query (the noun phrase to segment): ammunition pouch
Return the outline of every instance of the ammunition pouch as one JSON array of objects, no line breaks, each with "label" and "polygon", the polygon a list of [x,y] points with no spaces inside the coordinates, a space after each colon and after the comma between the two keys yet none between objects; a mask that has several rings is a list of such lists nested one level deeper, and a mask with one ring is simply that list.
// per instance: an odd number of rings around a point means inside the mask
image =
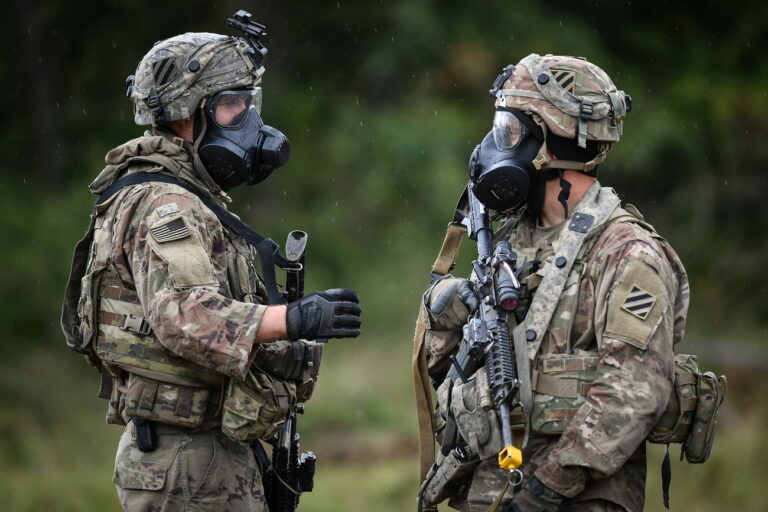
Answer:
[{"label": "ammunition pouch", "polygon": [[294,382],[296,386],[296,401],[300,403],[308,401],[312,396],[319,374],[324,344],[311,341],[300,340],[298,341],[278,340],[273,342],[261,344],[257,347],[253,365],[261,371],[281,380]]},{"label": "ammunition pouch", "polygon": [[127,383],[122,414],[123,419],[136,418],[182,427],[195,429],[203,426],[206,419],[215,415],[220,399],[220,392],[215,389],[186,386],[159,381],[134,374],[130,374]]},{"label": "ammunition pouch", "polygon": [[467,443],[470,451],[478,456],[480,460],[495,459],[503,446],[499,424],[492,400],[485,370],[482,366],[468,382],[454,384],[451,390],[450,408],[455,419],[458,432],[463,440]]},{"label": "ammunition pouch", "polygon": [[695,355],[679,354],[675,356],[675,380],[673,390],[668,404],[658,423],[648,437],[649,442],[659,444],[682,443],[681,460],[684,456],[689,463],[703,463],[709,458],[714,440],[714,429],[718,411],[725,397],[727,386],[725,376],[717,376],[711,372],[700,372]]},{"label": "ammunition pouch", "polygon": [[531,419],[531,430],[534,435],[560,435],[565,429],[567,424],[586,400],[585,397],[593,381],[600,358],[596,352],[576,351],[576,354],[550,354],[540,355],[540,368],[532,372],[531,386],[534,392]]},{"label": "ammunition pouch", "polygon": [[286,421],[289,410],[296,403],[297,395],[297,388],[294,382],[277,379],[265,373],[249,370],[244,382],[230,378],[222,410],[222,430],[229,438],[239,441],[250,441],[268,438],[277,432]]}]

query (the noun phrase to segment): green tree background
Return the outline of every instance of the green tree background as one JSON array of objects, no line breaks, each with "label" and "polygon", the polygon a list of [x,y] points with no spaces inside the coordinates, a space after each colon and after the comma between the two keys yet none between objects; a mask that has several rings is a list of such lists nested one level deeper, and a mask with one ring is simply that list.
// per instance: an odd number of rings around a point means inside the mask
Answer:
[{"label": "green tree background", "polygon": [[[674,465],[672,504],[676,510],[764,510],[768,504],[762,486],[766,478],[768,407],[760,397],[768,388],[765,336],[768,327],[766,214],[768,147],[768,4],[761,2],[672,2],[392,0],[342,1],[187,2],[14,0],[1,6],[5,21],[0,59],[0,229],[2,268],[0,275],[0,498],[4,510],[118,510],[110,475],[119,428],[103,423],[104,405],[96,396],[98,375],[65,347],[57,320],[73,244],[84,231],[92,201],[86,186],[101,168],[105,151],[142,133],[133,123],[124,81],[153,42],[186,31],[226,32],[225,18],[243,7],[268,27],[263,117],[290,137],[294,150],[289,164],[260,186],[235,190],[233,209],[262,232],[282,241],[288,230],[301,227],[310,233],[308,290],[341,285],[358,289],[364,306],[364,331],[357,341],[340,341],[328,346],[319,388],[302,421],[305,446],[320,456],[316,491],[303,497],[301,511],[413,510],[417,488],[416,427],[410,380],[410,342],[419,296],[429,279],[428,270],[466,176],[467,157],[489,128],[494,104],[486,91],[500,69],[532,52],[582,55],[599,65],[635,100],[622,140],[599,170],[601,179],[637,206],[678,251],[690,273],[693,297],[685,349],[700,352],[708,368],[728,374],[731,386],[712,461],[704,466]],[[652,446],[647,509],[660,510],[658,464],[660,449]]]}]

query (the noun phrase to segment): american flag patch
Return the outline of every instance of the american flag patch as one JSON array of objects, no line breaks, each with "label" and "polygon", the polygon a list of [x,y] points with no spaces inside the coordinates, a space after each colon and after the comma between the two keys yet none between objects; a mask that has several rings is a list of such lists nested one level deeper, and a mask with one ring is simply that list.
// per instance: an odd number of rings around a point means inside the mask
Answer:
[{"label": "american flag patch", "polygon": [[575,92],[574,91],[575,85],[575,71],[552,69],[552,73],[555,80],[562,88],[571,93]]},{"label": "american flag patch", "polygon": [[149,230],[152,236],[157,242],[166,242],[184,238],[190,235],[189,229],[181,216],[176,218],[161,225],[153,227]]},{"label": "american flag patch", "polygon": [[648,292],[634,285],[621,307],[624,310],[634,315],[643,320],[647,318],[656,300],[654,296]]}]

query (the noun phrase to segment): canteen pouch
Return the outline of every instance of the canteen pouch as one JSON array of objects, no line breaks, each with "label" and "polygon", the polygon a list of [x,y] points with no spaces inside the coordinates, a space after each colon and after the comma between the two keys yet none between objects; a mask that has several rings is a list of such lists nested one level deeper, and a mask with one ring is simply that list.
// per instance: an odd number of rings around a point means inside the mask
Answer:
[{"label": "canteen pouch", "polygon": [[250,370],[244,381],[230,379],[227,389],[222,411],[222,432],[230,438],[237,441],[250,441],[267,438],[275,433],[285,423],[289,410],[296,402],[296,386],[293,382],[279,380],[264,373]]},{"label": "canteen pouch", "polygon": [[714,431],[719,409],[725,397],[727,389],[727,382],[725,376],[717,376],[712,372],[708,372],[698,375],[698,402],[690,429],[682,448],[682,454],[689,463],[703,463],[709,458],[714,441]]},{"label": "canteen pouch", "polygon": [[703,463],[709,458],[714,440],[714,429],[719,409],[725,397],[727,386],[725,376],[717,376],[711,372],[700,372],[695,355],[679,354],[675,356],[675,378],[673,390],[668,404],[659,421],[647,438],[649,442],[659,444],[682,443],[682,455],[689,463]]},{"label": "canteen pouch", "polygon": [[188,428],[194,428],[199,427],[203,424],[212,394],[211,389],[207,388],[187,386],[162,382],[144,377],[136,374],[130,374],[125,392],[125,400],[122,415],[126,422],[131,418],[138,418]]},{"label": "canteen pouch", "polygon": [[586,401],[585,396],[594,378],[599,361],[598,353],[577,350],[575,354],[548,354],[540,356],[541,365],[538,370],[533,372],[532,387],[534,394],[531,418],[531,428],[533,433],[541,435],[554,435],[561,434],[570,420]]}]

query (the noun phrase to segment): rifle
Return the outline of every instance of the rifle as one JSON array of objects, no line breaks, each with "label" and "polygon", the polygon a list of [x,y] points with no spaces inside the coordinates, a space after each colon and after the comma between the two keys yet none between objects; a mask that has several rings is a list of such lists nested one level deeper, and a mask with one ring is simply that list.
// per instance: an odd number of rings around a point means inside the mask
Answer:
[{"label": "rifle", "polygon": [[[297,432],[297,415],[304,412],[304,405],[294,405],[289,412],[284,426],[276,436],[273,446],[271,463],[264,479],[265,494],[270,512],[292,512],[296,510],[301,492],[312,492],[316,458],[313,452],[300,453],[300,436]],[[286,290],[283,295],[288,303],[303,297],[304,279],[304,265],[307,237],[307,233],[296,230],[289,233],[286,245],[286,258],[291,265],[286,268]],[[296,361],[304,358],[301,342],[293,342],[293,354]]]},{"label": "rifle", "polygon": [[[516,309],[519,303],[519,276],[515,273],[517,257],[508,241],[499,241],[493,249],[491,220],[486,208],[475,196],[470,181],[457,206],[454,222],[464,224],[467,228],[469,238],[477,242],[478,256],[472,263],[478,292],[481,298],[479,306],[463,329],[463,337],[457,354],[451,357],[451,366],[447,375],[452,383],[463,382],[484,364],[487,374],[493,402],[501,424],[503,447],[498,456],[499,467],[510,472],[519,472],[518,468],[522,463],[522,452],[513,443],[510,412],[520,404],[515,401],[519,384],[514,348],[510,340],[507,324],[507,315]],[[459,437],[455,418],[448,406],[445,432],[441,452],[446,456],[458,445]]]}]

